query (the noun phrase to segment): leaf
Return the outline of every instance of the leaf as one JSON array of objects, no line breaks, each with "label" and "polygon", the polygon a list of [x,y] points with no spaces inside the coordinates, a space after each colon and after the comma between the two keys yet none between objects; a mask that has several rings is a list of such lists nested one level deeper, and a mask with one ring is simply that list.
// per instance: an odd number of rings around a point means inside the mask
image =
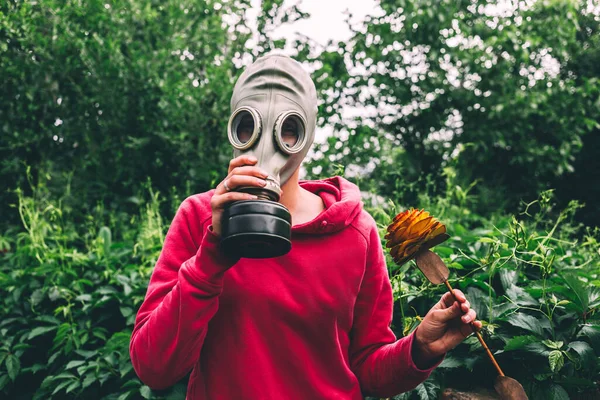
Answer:
[{"label": "leaf", "polygon": [[184,400],[186,399],[187,389],[186,385],[179,383],[172,388],[172,389],[168,395],[167,395],[165,400]]},{"label": "leaf", "polygon": [[448,355],[438,367],[439,368],[447,368],[445,369],[457,368],[463,366],[463,363],[457,358]]},{"label": "leaf", "polygon": [[538,306],[539,302],[530,294],[528,293],[522,288],[515,285],[510,285],[506,290],[505,294],[508,298],[512,300],[521,306]]},{"label": "leaf", "polygon": [[65,368],[67,369],[71,369],[79,366],[85,363],[87,361],[81,360],[76,360],[74,361],[70,361]]},{"label": "leaf", "polygon": [[126,318],[132,315],[133,313],[133,312],[132,308],[128,307],[119,307],[120,311],[123,316],[124,317]]},{"label": "leaf", "polygon": [[98,354],[98,351],[94,350],[95,351],[90,351],[78,349],[79,350],[75,350],[75,353],[82,356],[87,359],[94,356]]},{"label": "leaf", "polygon": [[81,294],[77,296],[76,295],[75,300],[76,300],[84,302],[88,302],[92,300],[92,298],[91,294]]},{"label": "leaf", "polygon": [[102,238],[103,244],[104,255],[107,256],[110,254],[110,249],[112,242],[111,237],[111,233],[110,228],[104,226],[99,230],[98,237]]},{"label": "leaf", "polygon": [[28,337],[30,340],[36,337],[52,331],[57,329],[57,327],[55,326],[52,326],[48,327],[37,327],[31,330]]},{"label": "leaf", "polygon": [[75,381],[66,389],[66,393],[69,393],[75,389],[80,386],[80,382],[79,381]]},{"label": "leaf", "polygon": [[518,282],[518,275],[516,271],[505,269],[501,269],[499,272],[500,280],[503,288],[506,290]]},{"label": "leaf", "polygon": [[556,384],[552,384],[546,391],[546,396],[542,397],[548,400],[570,400],[570,398],[568,394],[565,389],[561,386]]},{"label": "leaf", "polygon": [[38,304],[42,301],[44,296],[44,292],[43,289],[37,289],[31,294],[30,299],[30,301],[32,306],[36,306]]},{"label": "leaf", "polygon": [[11,354],[9,355],[8,355],[5,361],[6,366],[8,374],[8,375],[13,382],[16,378],[19,373],[21,367],[20,365],[20,361],[15,355]]},{"label": "leaf", "polygon": [[512,325],[519,328],[529,331],[543,337],[543,332],[539,321],[535,317],[525,314],[517,312],[507,317],[507,322]]},{"label": "leaf", "polygon": [[581,329],[578,336],[586,336],[590,341],[593,347],[597,353],[600,353],[600,325],[585,324]]},{"label": "leaf", "polygon": [[542,343],[547,347],[551,349],[560,350],[562,347],[564,343],[561,341],[556,342],[549,340],[543,340]]},{"label": "leaf", "polygon": [[416,387],[415,390],[420,399],[421,400],[436,400],[438,397],[439,388],[432,380],[427,380]]},{"label": "leaf", "polygon": [[571,342],[571,343],[567,346],[578,354],[582,363],[582,367],[586,369],[595,364],[596,362],[596,358],[593,350],[588,343],[580,341]]},{"label": "leaf", "polygon": [[551,370],[554,372],[557,372],[561,370],[564,365],[564,358],[562,352],[558,350],[555,350],[551,351],[548,357],[549,362]]},{"label": "leaf", "polygon": [[96,379],[95,376],[91,373],[89,374],[87,374],[84,379],[82,384],[82,388],[84,389],[88,387],[93,383],[97,380]]},{"label": "leaf", "polygon": [[588,292],[578,277],[574,275],[569,275],[565,274],[563,277],[564,281],[571,290],[565,293],[571,300],[579,306],[581,312],[587,311],[589,304],[590,300]]},{"label": "leaf", "polygon": [[146,385],[145,385],[140,388],[140,393],[142,397],[146,399],[150,399],[152,396],[152,392],[150,388]]},{"label": "leaf", "polygon": [[64,381],[57,385],[52,393],[52,395],[54,395],[63,389],[68,385],[72,383],[72,381],[70,380],[64,380]]},{"label": "leaf", "polygon": [[531,343],[537,342],[539,339],[534,336],[530,335],[526,335],[522,336],[517,336],[510,339],[504,347],[504,351],[509,351],[518,350],[523,348],[527,345]]},{"label": "leaf", "polygon": [[3,390],[6,385],[9,381],[10,380],[8,375],[4,374],[3,374],[1,375],[0,376],[0,391]]}]

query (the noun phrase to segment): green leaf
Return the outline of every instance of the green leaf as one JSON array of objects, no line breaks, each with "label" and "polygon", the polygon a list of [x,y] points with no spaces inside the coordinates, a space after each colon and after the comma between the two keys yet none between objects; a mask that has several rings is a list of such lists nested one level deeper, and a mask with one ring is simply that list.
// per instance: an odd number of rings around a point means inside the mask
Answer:
[{"label": "green leaf", "polygon": [[87,361],[81,360],[74,360],[76,361],[71,361],[67,364],[66,369],[71,369],[79,366],[85,363]]},{"label": "green leaf", "polygon": [[173,387],[168,395],[167,395],[165,400],[184,400],[186,399],[187,389],[186,385],[179,383]]},{"label": "green leaf", "polygon": [[517,283],[518,277],[518,275],[516,271],[505,269],[501,269],[499,272],[500,279],[503,289],[506,290],[510,287]]},{"label": "green leaf", "polygon": [[150,399],[152,396],[152,392],[150,388],[147,386],[145,385],[140,388],[140,393],[142,397],[146,399]]},{"label": "green leaf", "polygon": [[554,350],[552,351],[551,351],[548,357],[550,367],[553,372],[557,372],[561,370],[564,365],[564,358],[562,352],[558,350]]},{"label": "green leaf", "polygon": [[0,391],[4,389],[4,388],[10,380],[8,375],[4,374],[0,375]]},{"label": "green leaf", "polygon": [[590,299],[588,291],[583,285],[583,284],[576,275],[569,275],[565,274],[563,277],[564,281],[571,290],[565,293],[573,302],[577,304],[581,312],[587,311],[589,305]]},{"label": "green leaf", "polygon": [[96,377],[91,373],[90,373],[85,376],[85,377],[82,384],[82,388],[84,389],[88,387],[96,381]]},{"label": "green leaf", "polygon": [[99,230],[98,237],[102,238],[103,244],[103,248],[105,256],[108,256],[110,253],[110,249],[112,242],[112,237],[111,233],[110,228],[104,226]]},{"label": "green leaf", "polygon": [[72,381],[70,380],[64,380],[64,381],[57,385],[52,393],[52,395],[54,395],[63,389],[68,385],[72,383]]},{"label": "green leaf", "polygon": [[68,386],[66,390],[67,395],[69,393],[80,386],[80,382],[79,381],[75,381],[71,383],[72,384]]},{"label": "green leaf", "polygon": [[44,327],[37,327],[31,330],[28,337],[30,340],[36,337],[52,331],[57,329],[57,327],[55,326],[49,326]]},{"label": "green leaf", "polygon": [[597,353],[600,353],[600,325],[584,324],[581,329],[578,336],[583,336],[587,337],[590,341],[593,347]]},{"label": "green leaf", "polygon": [[415,390],[420,400],[435,400],[438,398],[439,386],[436,385],[436,383],[430,380],[427,380],[416,387]]},{"label": "green leaf", "polygon": [[596,364],[596,358],[593,350],[588,343],[580,341],[571,342],[571,343],[567,346],[578,354],[582,363],[582,367],[586,369]]},{"label": "green leaf", "polygon": [[120,311],[123,316],[124,317],[126,318],[133,314],[133,312],[132,308],[128,307],[120,307]]},{"label": "green leaf", "polygon": [[97,350],[91,351],[84,350],[78,349],[79,350],[75,350],[75,353],[82,356],[87,359],[94,356],[98,354],[98,352]]},{"label": "green leaf", "polygon": [[15,355],[11,354],[9,354],[6,359],[5,362],[8,374],[8,375],[13,382],[16,378],[19,373],[21,367],[20,365],[20,361]]},{"label": "green leaf", "polygon": [[570,398],[568,394],[565,389],[561,386],[556,384],[552,384],[546,391],[545,395],[543,398],[550,400],[570,400]]},{"label": "green leaf", "polygon": [[535,317],[525,314],[517,312],[507,317],[507,322],[512,325],[519,328],[529,331],[543,337],[543,332],[539,321]]},{"label": "green leaf", "polygon": [[457,358],[451,356],[447,356],[438,367],[439,368],[447,368],[445,369],[457,368],[463,366],[463,363]]},{"label": "green leaf", "polygon": [[553,349],[560,350],[562,347],[564,343],[561,341],[556,342],[549,340],[543,340],[542,343],[547,347],[551,349]]},{"label": "green leaf", "polygon": [[504,347],[504,351],[509,351],[518,350],[523,348],[527,345],[531,343],[537,342],[539,340],[537,337],[530,335],[526,335],[522,336],[516,336],[510,339]]}]

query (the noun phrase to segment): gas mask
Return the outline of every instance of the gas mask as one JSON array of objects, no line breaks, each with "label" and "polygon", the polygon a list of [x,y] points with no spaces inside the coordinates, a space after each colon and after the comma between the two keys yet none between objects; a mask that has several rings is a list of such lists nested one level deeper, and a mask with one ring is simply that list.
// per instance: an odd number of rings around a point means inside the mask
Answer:
[{"label": "gas mask", "polygon": [[239,187],[234,190],[250,193],[258,196],[258,200],[237,201],[231,204],[224,211],[222,225],[222,247],[227,253],[247,258],[266,258],[284,255],[291,249],[291,216],[286,207],[279,203],[281,187],[292,175],[300,165],[313,143],[316,124],[317,102],[316,89],[309,75],[298,62],[284,55],[268,55],[258,59],[244,71],[236,83],[231,100],[231,115],[228,125],[228,138],[234,149],[234,156],[251,155],[258,159],[257,166],[269,173],[266,187]]}]

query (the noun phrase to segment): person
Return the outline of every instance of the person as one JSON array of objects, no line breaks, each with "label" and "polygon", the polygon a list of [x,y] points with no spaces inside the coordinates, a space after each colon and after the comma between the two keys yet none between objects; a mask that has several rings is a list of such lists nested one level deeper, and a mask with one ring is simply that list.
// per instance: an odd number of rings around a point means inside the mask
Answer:
[{"label": "person", "polygon": [[[137,314],[130,344],[130,354],[135,371],[143,382],[153,389],[165,389],[190,373],[187,391],[187,400],[223,399],[362,399],[364,395],[387,397],[412,389],[427,378],[447,353],[471,333],[471,321],[480,329],[481,324],[462,293],[455,289],[456,303],[448,293],[429,311],[415,331],[408,336],[397,339],[391,328],[393,305],[392,290],[375,221],[363,208],[358,187],[339,176],[318,180],[299,180],[300,165],[313,141],[317,108],[316,90],[309,75],[298,62],[286,56],[270,54],[258,59],[246,69],[236,83],[231,103],[238,122],[230,126],[230,141],[238,143],[226,177],[213,190],[188,197],[180,206],[167,233],[162,251],[152,274],[146,296]],[[270,188],[279,192],[280,202],[291,212],[291,250],[283,256],[262,259],[238,258],[223,252],[220,246],[223,210],[232,202],[257,198],[249,188]],[[278,115],[293,116],[286,124]]]}]

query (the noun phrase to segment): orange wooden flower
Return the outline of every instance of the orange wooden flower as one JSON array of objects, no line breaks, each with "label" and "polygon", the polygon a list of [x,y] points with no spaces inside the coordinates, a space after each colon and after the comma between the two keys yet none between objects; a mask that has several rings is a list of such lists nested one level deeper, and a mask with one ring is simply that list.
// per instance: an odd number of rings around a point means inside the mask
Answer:
[{"label": "orange wooden flower", "polygon": [[446,234],[446,226],[440,222],[423,209],[419,210],[412,208],[397,215],[387,229],[388,232],[384,238],[387,240],[386,247],[391,248],[390,252],[396,264],[401,265],[413,258],[422,248],[427,248],[432,247],[432,241],[437,238],[436,242],[440,243],[439,239],[440,235]]}]

